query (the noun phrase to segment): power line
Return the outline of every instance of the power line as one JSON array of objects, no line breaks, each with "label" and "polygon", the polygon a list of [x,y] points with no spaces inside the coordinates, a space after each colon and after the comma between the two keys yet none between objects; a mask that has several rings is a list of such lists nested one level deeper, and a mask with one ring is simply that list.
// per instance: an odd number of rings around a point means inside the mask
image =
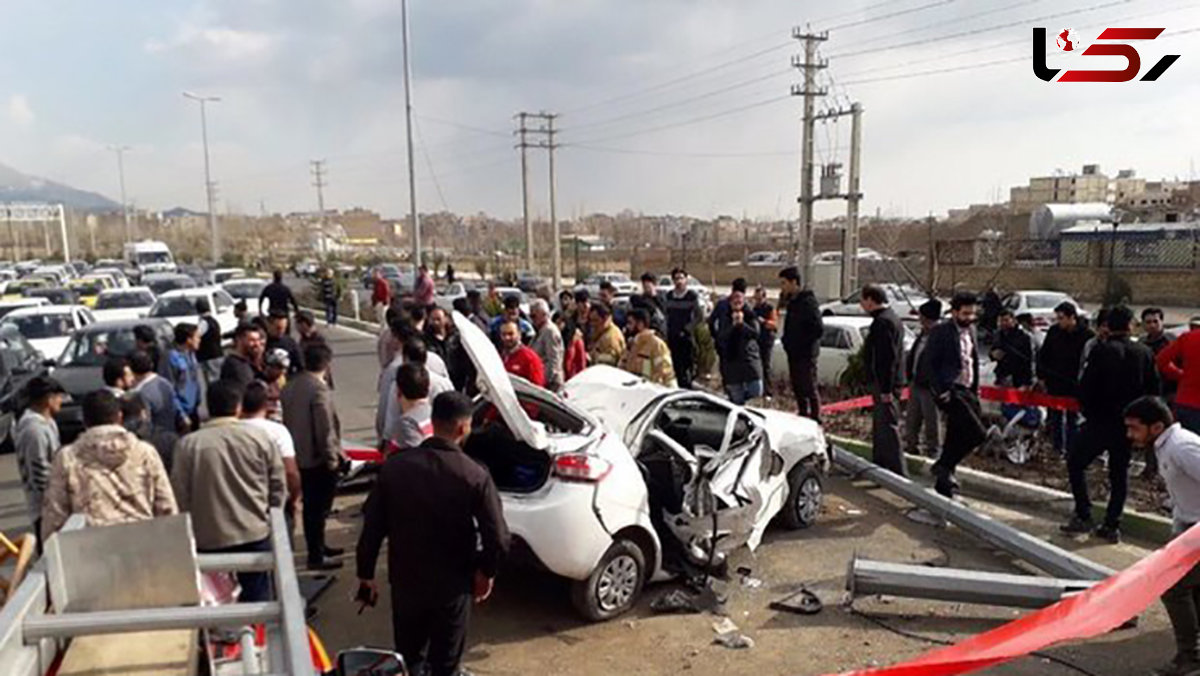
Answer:
[{"label": "power line", "polygon": [[427,149],[423,136],[419,121],[421,116],[414,115],[415,128],[417,135],[417,140],[436,190],[438,196],[444,210],[450,211],[442,189],[441,185]]},{"label": "power line", "polygon": [[923,5],[876,16],[827,27],[822,29],[826,31],[831,31],[863,25],[887,19],[914,13],[937,7],[946,5],[954,2],[957,0],[939,0]]},{"label": "power line", "polygon": [[948,25],[970,21],[974,19],[1015,9],[1028,5],[1036,4],[1044,0],[1021,0],[1012,4],[975,13],[951,18],[941,21],[930,23],[926,23],[907,29],[888,33],[863,39],[856,39],[856,45],[884,40],[914,33],[918,33]]},{"label": "power line", "polygon": [[799,154],[797,150],[766,151],[727,152],[660,151],[609,147],[590,144],[571,143],[568,147],[575,149],[604,153],[649,156],[675,157],[686,158],[739,158],[762,157],[794,157]]},{"label": "power line", "polygon": [[829,58],[847,58],[886,51],[924,45],[1019,26],[1027,26],[1034,22],[1044,21],[1072,15],[1097,11],[1119,5],[1126,4],[1132,0],[1113,0],[1106,3],[1085,8],[1071,10],[1000,24],[970,30],[888,46],[884,46],[830,54]]},{"label": "power line", "polygon": [[602,142],[676,128],[734,114],[789,99],[791,94],[785,94],[767,99],[706,115],[693,118],[676,123],[661,125],[634,131],[600,138],[586,139],[580,143],[593,143]]}]

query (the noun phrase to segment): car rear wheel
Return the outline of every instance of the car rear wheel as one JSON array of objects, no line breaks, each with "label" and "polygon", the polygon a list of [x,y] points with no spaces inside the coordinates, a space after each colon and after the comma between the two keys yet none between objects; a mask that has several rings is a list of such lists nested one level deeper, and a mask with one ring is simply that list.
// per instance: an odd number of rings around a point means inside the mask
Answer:
[{"label": "car rear wheel", "polygon": [[587,579],[573,582],[571,591],[572,603],[580,614],[590,621],[605,621],[626,612],[636,603],[646,578],[645,555],[636,543],[622,539],[613,543]]},{"label": "car rear wheel", "polygon": [[820,475],[811,464],[806,463],[795,466],[789,473],[788,480],[789,491],[783,513],[785,525],[792,529],[802,529],[812,526],[819,516],[823,502],[823,488]]}]

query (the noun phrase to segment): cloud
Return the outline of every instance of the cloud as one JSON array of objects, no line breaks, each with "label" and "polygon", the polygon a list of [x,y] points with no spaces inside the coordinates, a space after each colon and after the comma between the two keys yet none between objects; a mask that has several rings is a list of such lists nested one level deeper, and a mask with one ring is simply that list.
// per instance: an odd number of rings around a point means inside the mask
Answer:
[{"label": "cloud", "polygon": [[188,51],[205,57],[229,61],[242,61],[268,58],[273,56],[282,39],[277,35],[262,31],[236,29],[225,26],[202,26],[189,22],[181,25],[176,34],[167,39],[151,38],[143,44],[146,53],[155,54],[177,51]]},{"label": "cloud", "polygon": [[25,94],[14,94],[9,99],[7,105],[8,116],[13,123],[20,127],[27,127],[33,124],[36,117]]}]

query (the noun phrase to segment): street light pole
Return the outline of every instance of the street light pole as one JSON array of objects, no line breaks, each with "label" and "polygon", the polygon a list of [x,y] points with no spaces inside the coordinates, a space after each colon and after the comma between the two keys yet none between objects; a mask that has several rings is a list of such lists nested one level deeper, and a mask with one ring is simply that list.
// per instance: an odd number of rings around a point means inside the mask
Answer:
[{"label": "street light pole", "polygon": [[118,167],[121,204],[123,212],[125,243],[132,241],[131,234],[131,229],[130,212],[126,195],[126,189],[123,165],[123,155],[125,151],[131,150],[131,146],[121,145],[109,145],[108,149],[112,151],[116,154]]},{"label": "street light pole", "polygon": [[422,251],[421,228],[418,215],[415,170],[413,132],[412,74],[408,12],[408,0],[401,0],[402,35],[405,73],[404,82],[407,146],[408,175],[411,219],[413,231],[413,259],[414,275],[422,262]]},{"label": "street light pole", "polygon": [[209,228],[210,228],[212,260],[214,264],[220,263],[221,247],[215,211],[215,203],[213,190],[214,186],[211,177],[207,132],[206,109],[206,104],[210,102],[219,102],[222,98],[214,96],[202,96],[186,91],[182,95],[186,98],[197,101],[200,105],[206,193]]}]

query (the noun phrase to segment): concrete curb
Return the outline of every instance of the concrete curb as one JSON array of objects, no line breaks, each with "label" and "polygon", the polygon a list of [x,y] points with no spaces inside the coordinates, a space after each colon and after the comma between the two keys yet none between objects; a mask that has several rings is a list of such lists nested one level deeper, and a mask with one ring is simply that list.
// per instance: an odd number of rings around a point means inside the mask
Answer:
[{"label": "concrete curb", "polygon": [[[1035,505],[1051,513],[1068,518],[1072,512],[1073,499],[1069,493],[1012,479],[961,466],[956,472],[956,476],[964,490],[996,501],[1002,505],[1006,503],[1029,506]],[[1133,537],[1157,544],[1166,544],[1172,537],[1172,524],[1170,518],[1127,509],[1122,516],[1122,531]],[[842,437],[830,436],[829,441],[860,457],[871,459],[872,448],[869,443]],[[914,474],[929,475],[933,460],[922,456],[906,455],[908,470]],[[1094,519],[1103,520],[1105,504],[1093,505]]]}]

